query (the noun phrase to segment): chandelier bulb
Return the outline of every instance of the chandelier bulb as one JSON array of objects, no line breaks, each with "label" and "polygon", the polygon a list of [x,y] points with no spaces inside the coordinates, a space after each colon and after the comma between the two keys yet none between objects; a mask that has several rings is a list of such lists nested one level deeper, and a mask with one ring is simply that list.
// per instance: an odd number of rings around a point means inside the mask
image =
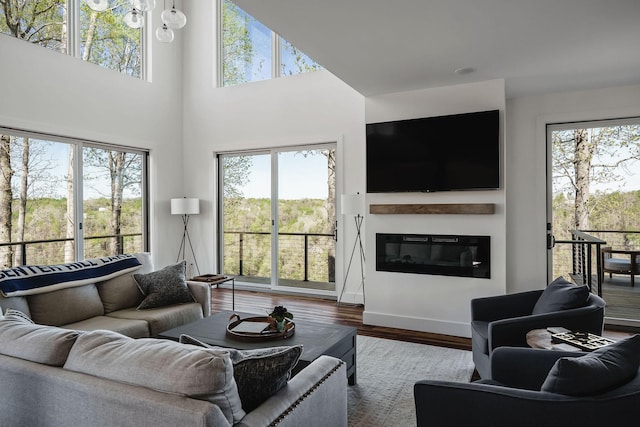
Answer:
[{"label": "chandelier bulb", "polygon": [[144,18],[140,12],[135,8],[125,14],[123,18],[124,23],[129,27],[136,29],[140,28],[144,26]]},{"label": "chandelier bulb", "polygon": [[163,26],[156,29],[156,39],[162,43],[171,43],[174,39],[174,33],[172,29],[168,28],[166,24],[163,24]]},{"label": "chandelier bulb", "polygon": [[187,19],[185,14],[181,11],[175,8],[175,3],[171,9],[166,9],[162,12],[161,17],[162,22],[169,28],[176,29],[182,28],[186,25]]},{"label": "chandelier bulb", "polygon": [[95,11],[99,12],[104,11],[109,7],[109,3],[108,0],[85,0],[85,2],[89,8]]}]

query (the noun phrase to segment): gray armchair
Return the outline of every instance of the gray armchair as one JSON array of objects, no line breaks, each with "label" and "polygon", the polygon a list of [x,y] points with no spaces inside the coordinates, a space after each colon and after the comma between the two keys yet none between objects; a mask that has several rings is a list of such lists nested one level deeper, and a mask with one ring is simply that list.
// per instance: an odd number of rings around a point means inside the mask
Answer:
[{"label": "gray armchair", "polygon": [[574,357],[586,354],[537,349],[502,347],[495,350],[491,360],[494,380],[481,380],[471,383],[462,383],[425,380],[417,382],[414,386],[414,394],[418,427],[463,426],[519,427],[560,426],[602,427],[607,426],[636,426],[638,422],[635,415],[640,401],[640,368],[632,380],[624,384],[600,393],[583,396],[576,396],[540,391],[542,385],[557,359],[568,356]]},{"label": "gray armchair", "polygon": [[[490,359],[494,350],[500,346],[527,347],[526,333],[534,329],[540,329],[555,326],[577,331],[601,335],[603,330],[605,302],[595,294],[589,293],[586,287],[580,287],[565,281],[557,279],[545,289],[491,297],[472,299],[471,304],[472,351],[477,372],[483,380],[492,378]],[[562,308],[576,306],[575,300],[569,304],[568,299],[582,298],[576,308]],[[574,292],[567,298],[566,290]],[[545,309],[540,308],[547,301]]]}]

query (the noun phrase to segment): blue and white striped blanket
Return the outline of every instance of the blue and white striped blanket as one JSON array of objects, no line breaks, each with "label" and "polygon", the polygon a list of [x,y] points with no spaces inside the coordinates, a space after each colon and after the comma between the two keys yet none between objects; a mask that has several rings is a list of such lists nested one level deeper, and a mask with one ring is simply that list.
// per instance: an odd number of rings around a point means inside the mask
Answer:
[{"label": "blue and white striped blanket", "polygon": [[140,268],[141,263],[134,255],[127,254],[100,258],[88,259],[76,262],[56,265],[36,265],[20,266],[0,271],[0,289],[5,297],[28,295],[47,292],[102,281]]}]

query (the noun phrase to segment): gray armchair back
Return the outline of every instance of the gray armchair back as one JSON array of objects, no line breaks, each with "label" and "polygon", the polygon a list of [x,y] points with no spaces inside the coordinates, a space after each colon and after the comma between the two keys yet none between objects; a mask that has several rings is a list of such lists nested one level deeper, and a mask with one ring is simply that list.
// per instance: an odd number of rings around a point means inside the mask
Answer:
[{"label": "gray armchair back", "polygon": [[526,333],[534,329],[541,329],[553,326],[562,327],[575,331],[586,332],[598,335],[602,334],[604,323],[604,313],[605,303],[603,299],[594,294],[589,295],[585,306],[577,308],[541,314],[532,314],[533,308],[542,294],[543,289],[525,292],[489,297],[473,299],[471,305],[472,347],[473,359],[478,373],[483,380],[492,378],[490,359],[494,350],[499,347],[505,346],[516,347],[527,347]]}]

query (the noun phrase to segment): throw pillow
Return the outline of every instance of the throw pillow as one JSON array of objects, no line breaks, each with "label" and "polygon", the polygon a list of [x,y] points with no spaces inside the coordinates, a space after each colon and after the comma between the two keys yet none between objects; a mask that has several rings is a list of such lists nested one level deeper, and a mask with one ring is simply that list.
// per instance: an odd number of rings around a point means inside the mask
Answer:
[{"label": "throw pillow", "polygon": [[145,297],[141,303],[137,306],[137,310],[154,308],[183,303],[191,303],[195,301],[188,288],[186,281],[186,262],[184,261],[177,264],[168,266],[161,270],[146,274],[134,274],[133,276],[140,290]]},{"label": "throw pillow", "polygon": [[541,391],[577,396],[582,396],[598,394],[626,383],[636,376],[640,363],[640,335],[635,335],[596,350],[584,356],[578,357],[565,357],[558,359],[550,371],[542,386]]},{"label": "throw pillow", "polygon": [[585,306],[589,295],[589,288],[585,285],[578,286],[568,281],[561,277],[558,277],[544,290],[533,308],[532,314],[541,314],[571,309]]},{"label": "throw pillow", "polygon": [[233,367],[233,373],[238,389],[243,410],[250,412],[287,384],[292,370],[298,362],[303,350],[302,345],[265,348],[259,349],[241,350],[211,346],[187,335],[181,335],[179,341],[184,344],[190,344],[213,349],[229,351]]}]

